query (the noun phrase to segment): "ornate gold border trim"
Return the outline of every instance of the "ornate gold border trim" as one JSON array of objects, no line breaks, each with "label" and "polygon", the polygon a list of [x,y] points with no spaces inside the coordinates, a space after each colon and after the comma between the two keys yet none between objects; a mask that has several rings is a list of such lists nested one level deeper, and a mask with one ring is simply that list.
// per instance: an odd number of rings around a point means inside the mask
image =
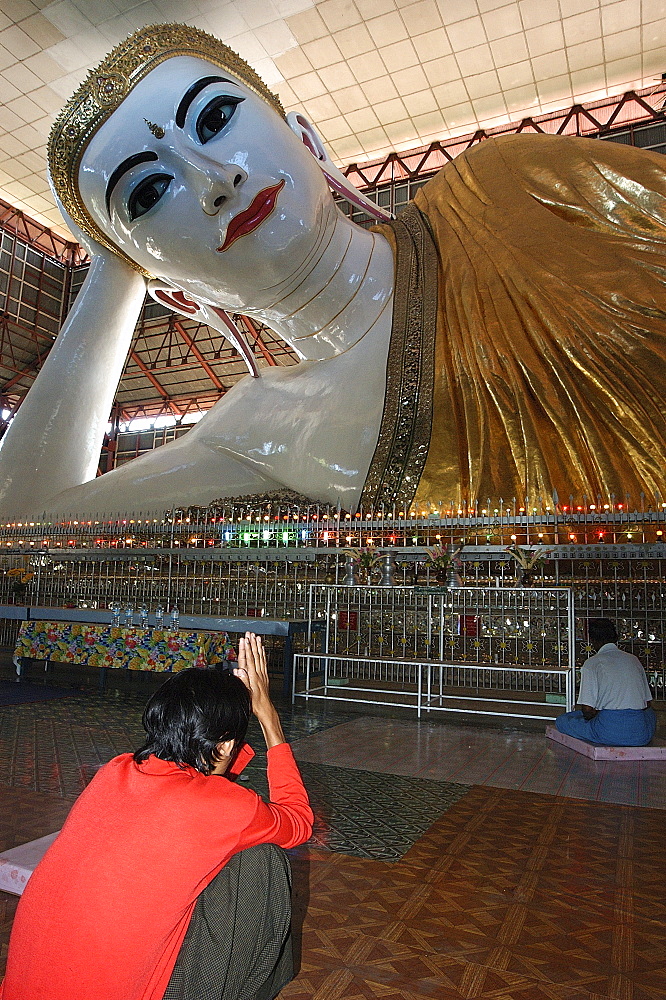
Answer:
[{"label": "ornate gold border trim", "polygon": [[365,508],[390,503],[409,506],[414,498],[427,458],[432,428],[437,302],[438,254],[426,220],[415,205],[410,204],[397,219],[386,224],[393,230],[397,247],[392,331],[387,364],[387,379],[384,408],[378,441],[359,504]]}]

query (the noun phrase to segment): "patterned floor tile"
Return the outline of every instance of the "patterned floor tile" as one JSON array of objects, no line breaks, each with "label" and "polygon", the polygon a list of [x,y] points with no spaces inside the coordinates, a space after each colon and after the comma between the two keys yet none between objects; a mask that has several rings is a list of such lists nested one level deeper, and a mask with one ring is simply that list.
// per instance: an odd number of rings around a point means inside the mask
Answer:
[{"label": "patterned floor tile", "polygon": [[[144,695],[105,696],[88,694],[74,696],[59,700],[0,707],[0,784],[70,796],[78,795],[101,765],[118,754],[136,749],[144,741],[145,733],[141,724],[141,718],[146,699]],[[347,721],[348,715],[326,709],[315,714],[292,710],[289,705],[280,712],[287,740],[298,740]],[[264,744],[257,721],[252,718],[247,737],[257,748]]]},{"label": "patterned floor tile", "polygon": [[[337,855],[325,860],[315,851],[296,860],[295,882],[307,867],[310,892],[303,928],[304,972],[281,995],[286,1000],[362,997],[503,998],[507,1000],[548,997],[554,1000],[658,1000],[666,991],[663,904],[659,885],[651,899],[635,897],[636,877],[644,857],[662,856],[662,812],[579,802],[477,787],[451,807],[398,863],[388,866]],[[568,842],[579,858],[578,875],[562,874],[548,850],[564,851]],[[605,871],[585,878],[588,857],[605,860]],[[517,835],[521,821],[530,835],[526,845]],[[598,831],[590,821],[589,810],[598,811]],[[505,845],[503,835],[513,829],[515,837]],[[477,853],[468,865],[468,848]],[[491,878],[494,867],[502,873]]]},{"label": "patterned floor tile", "polygon": [[14,681],[0,680],[0,706],[4,706],[35,702],[40,702],[54,699],[71,697],[71,689],[57,687],[49,685],[26,683],[18,683]]},{"label": "patterned floor tile", "polygon": [[[601,1000],[662,1000],[666,993],[666,876],[663,809],[649,808],[665,787],[662,775],[648,769],[620,780],[605,767],[585,774],[569,760],[548,753],[527,734],[418,724],[408,720],[359,719],[335,712],[285,711],[285,728],[296,743],[318,818],[314,841],[292,852],[295,937],[300,951],[300,974],[281,994],[281,1000]],[[59,828],[75,796],[106,759],[141,742],[142,697],[79,697],[0,710],[0,850],[43,835]],[[16,898],[0,894],[0,972],[16,903]],[[261,789],[262,754],[248,769],[248,783]],[[618,805],[595,800],[610,794],[631,797],[634,804]],[[587,781],[585,798],[565,798],[562,788],[580,790]],[[487,783],[469,787],[472,763]],[[548,784],[544,795],[528,790],[536,778]],[[255,725],[250,739],[260,745]]]},{"label": "patterned floor tile", "polygon": [[360,717],[298,742],[294,747],[298,760],[323,763],[333,761],[340,767],[376,770],[389,774],[534,792],[550,795],[666,809],[666,769],[652,761],[616,762],[593,761],[545,738],[543,733],[512,729],[510,725],[493,728],[450,723],[439,724],[426,720],[404,720]]},{"label": "patterned floor tile", "polygon": [[[377,860],[396,861],[409,849],[450,806],[468,792],[467,786],[393,776],[389,782],[383,774],[302,762],[301,769],[316,819],[312,846]],[[263,795],[267,794],[265,770],[260,762],[246,769],[250,786]]]},{"label": "patterned floor tile", "polygon": [[[141,745],[145,734],[140,722],[144,699],[130,695],[121,700],[100,696],[85,696],[60,701],[14,706],[0,710],[0,784],[67,796],[77,796],[106,760]],[[448,807],[468,791],[467,786],[428,780],[394,777],[389,783],[382,774],[307,763],[303,765],[303,773],[316,816],[313,846],[385,861],[397,861]],[[287,739],[296,740],[344,724],[348,716],[326,710],[317,714],[306,713],[299,708],[281,712]],[[251,788],[266,796],[265,752],[260,751],[243,776]],[[252,719],[248,733],[249,741],[259,748],[263,742],[258,724]]]}]

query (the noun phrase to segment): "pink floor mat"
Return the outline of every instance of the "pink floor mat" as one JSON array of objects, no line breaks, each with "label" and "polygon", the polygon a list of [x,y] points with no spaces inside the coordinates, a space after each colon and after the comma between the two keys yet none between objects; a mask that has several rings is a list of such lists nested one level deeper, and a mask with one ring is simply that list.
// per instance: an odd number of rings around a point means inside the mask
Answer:
[{"label": "pink floor mat", "polygon": [[590,758],[596,760],[635,761],[640,760],[666,760],[666,743],[662,740],[654,739],[650,745],[642,747],[618,747],[594,745],[580,739],[561,733],[554,726],[550,725],[546,727],[546,737]]}]

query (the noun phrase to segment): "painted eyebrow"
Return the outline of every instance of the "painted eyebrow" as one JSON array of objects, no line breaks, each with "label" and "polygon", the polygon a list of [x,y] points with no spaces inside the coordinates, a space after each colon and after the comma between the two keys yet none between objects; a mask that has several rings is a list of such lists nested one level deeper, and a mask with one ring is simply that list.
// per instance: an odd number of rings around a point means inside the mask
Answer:
[{"label": "painted eyebrow", "polygon": [[110,217],[110,200],[113,190],[123,174],[137,165],[146,162],[157,161],[158,157],[157,153],[150,151],[145,151],[130,156],[121,162],[111,175],[108,182],[106,190],[105,199],[107,212]]},{"label": "painted eyebrow", "polygon": [[217,76],[208,76],[198,80],[190,86],[182,98],[177,108],[175,121],[177,126],[182,129],[184,126],[187,112],[192,102],[201,91],[210,84],[215,83],[233,83],[233,81]]}]

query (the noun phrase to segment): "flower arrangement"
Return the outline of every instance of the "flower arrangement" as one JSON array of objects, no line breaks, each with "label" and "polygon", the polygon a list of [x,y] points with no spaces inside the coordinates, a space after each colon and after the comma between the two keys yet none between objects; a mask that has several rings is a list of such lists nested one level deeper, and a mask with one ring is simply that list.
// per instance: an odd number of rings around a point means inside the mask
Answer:
[{"label": "flower arrangement", "polygon": [[17,567],[7,571],[6,576],[16,578],[15,583],[26,584],[33,578],[34,574],[33,572],[27,572],[24,568]]},{"label": "flower arrangement", "polygon": [[375,550],[368,548],[348,548],[343,551],[349,558],[351,562],[355,567],[369,571],[375,567],[379,563],[381,556]]},{"label": "flower arrangement", "polygon": [[538,549],[530,551],[515,544],[513,544],[505,549],[520,566],[524,570],[530,572],[541,561],[548,557],[551,551],[550,549],[546,550]]},{"label": "flower arrangement", "polygon": [[425,549],[430,560],[438,570],[446,570],[451,564],[459,571],[462,567],[462,561],[460,558],[460,554],[465,545],[465,540],[461,539],[457,545],[454,543],[446,547],[440,545],[436,545]]},{"label": "flower arrangement", "polygon": [[28,584],[35,574],[31,571],[29,571],[24,567],[15,567],[5,572],[6,576],[11,579],[10,591],[13,595],[20,596],[25,592]]},{"label": "flower arrangement", "polygon": [[434,570],[437,581],[449,587],[457,587],[462,586],[462,580],[460,576],[462,565],[460,554],[465,545],[465,539],[460,539],[458,543],[452,543],[445,547],[438,545],[425,549]]},{"label": "flower arrangement", "polygon": [[350,585],[358,585],[359,583],[369,583],[373,569],[379,564],[381,557],[376,551],[368,548],[349,548],[343,550],[347,558],[347,562],[345,584]]}]

